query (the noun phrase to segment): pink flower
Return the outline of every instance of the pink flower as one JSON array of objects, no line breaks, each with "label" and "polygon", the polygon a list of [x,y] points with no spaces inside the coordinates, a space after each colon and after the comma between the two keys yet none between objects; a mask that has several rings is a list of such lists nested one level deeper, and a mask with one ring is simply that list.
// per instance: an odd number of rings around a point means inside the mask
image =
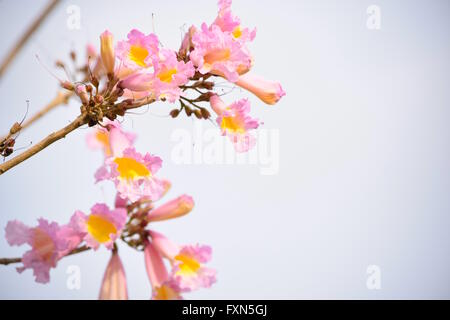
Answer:
[{"label": "pink flower", "polygon": [[155,34],[146,35],[136,29],[132,29],[127,35],[128,39],[127,41],[121,41],[117,43],[116,52],[117,56],[121,62],[120,68],[133,71],[152,67],[153,68],[159,51],[159,40]]},{"label": "pink flower", "polygon": [[194,206],[194,202],[191,196],[185,195],[184,195],[172,200],[165,204],[151,211],[148,215],[147,220],[150,222],[166,220],[175,218],[180,217],[187,214],[192,210]]},{"label": "pink flower", "polygon": [[213,24],[219,26],[222,31],[230,33],[236,41],[239,41],[243,43],[253,41],[256,35],[256,29],[251,31],[247,28],[242,28],[240,19],[232,14],[231,9],[232,0],[219,0],[219,11],[218,15]]},{"label": "pink flower", "polygon": [[101,286],[99,296],[99,300],[128,300],[127,284],[125,272],[123,265],[119,256],[117,252],[113,249],[112,255],[106,269]]},{"label": "pink flower", "polygon": [[217,120],[216,120],[222,131],[222,134],[228,136],[234,145],[237,152],[246,152],[250,149],[255,146],[256,142],[255,138],[247,131],[258,128],[259,122],[249,116],[250,108],[250,102],[246,99],[242,99],[235,102],[229,106],[226,106],[224,102],[216,95],[215,95],[210,98],[210,103],[212,108],[218,116]]},{"label": "pink flower", "polygon": [[192,37],[192,41],[194,48],[190,55],[190,59],[202,74],[210,73],[224,77],[232,82],[236,82],[240,74],[244,73],[250,69],[252,62],[252,58],[243,43],[235,40],[232,34],[222,31],[220,27],[213,24],[209,29],[206,24],[202,24],[201,29]]},{"label": "pink flower", "polygon": [[127,211],[121,207],[111,211],[106,204],[96,204],[91,208],[91,212],[88,216],[79,210],[75,212],[71,219],[70,225],[72,229],[82,235],[83,239],[86,243],[86,245],[96,250],[103,244],[106,248],[111,250],[116,239],[120,237],[121,232],[125,225],[127,217]]},{"label": "pink flower", "polygon": [[157,171],[161,168],[162,160],[158,157],[148,153],[143,156],[133,148],[127,148],[122,153],[106,159],[104,165],[97,171],[95,175],[97,182],[105,180],[112,180],[115,184],[118,192],[121,198],[128,199],[133,202],[143,197],[147,197],[151,200],[158,200],[165,191],[165,184],[154,176]]},{"label": "pink flower", "polygon": [[151,96],[157,99],[166,99],[172,103],[178,99],[182,93],[180,87],[188,82],[195,72],[192,62],[185,63],[184,61],[178,61],[175,51],[165,49],[161,49],[157,66],[156,65],[153,72],[142,72],[133,74],[121,81],[119,85],[121,88],[128,89],[135,92],[146,92],[146,96]]},{"label": "pink flower", "polygon": [[110,76],[114,74],[115,59],[114,42],[112,33],[107,30],[105,32],[101,34],[100,38],[101,42],[101,54],[102,62],[106,72]]},{"label": "pink flower", "polygon": [[264,102],[270,105],[276,104],[282,97],[286,94],[282,88],[280,83],[266,80],[260,77],[252,75],[247,74],[240,76],[235,84],[251,92]]},{"label": "pink flower", "polygon": [[32,269],[37,283],[49,283],[49,274],[50,268],[55,268],[62,252],[67,249],[67,241],[58,234],[60,228],[58,224],[54,222],[50,223],[44,219],[38,219],[39,225],[36,227],[31,228],[16,220],[8,222],[5,230],[6,238],[9,244],[19,246],[28,243],[32,248],[24,254],[22,258],[23,267],[16,268],[18,272],[22,272],[26,269]]},{"label": "pink flower", "polygon": [[169,278],[169,275],[160,254],[151,242],[147,242],[145,246],[144,254],[146,270],[150,281],[152,286],[152,299],[157,300],[178,300],[182,299],[179,288],[173,280]]},{"label": "pink flower", "polygon": [[163,256],[169,259],[173,265],[173,269],[170,276],[182,293],[202,288],[209,288],[212,284],[216,282],[216,270],[204,266],[204,264],[211,260],[212,250],[209,246],[193,245],[179,246],[173,243],[161,234],[150,230],[149,234],[156,250]]},{"label": "pink flower", "polygon": [[114,154],[118,154],[122,153],[124,149],[132,146],[136,137],[135,133],[131,133],[123,131],[119,122],[117,121],[104,120],[102,124],[104,126],[96,126],[87,136],[86,141],[89,148],[94,149],[101,149],[104,153],[105,157],[109,157]]}]

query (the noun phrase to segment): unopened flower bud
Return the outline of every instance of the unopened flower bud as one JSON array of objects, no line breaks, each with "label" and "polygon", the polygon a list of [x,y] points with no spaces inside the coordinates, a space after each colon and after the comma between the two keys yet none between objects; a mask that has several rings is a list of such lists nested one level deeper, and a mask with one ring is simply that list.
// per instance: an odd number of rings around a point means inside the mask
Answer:
[{"label": "unopened flower bud", "polygon": [[87,92],[86,87],[85,85],[77,85],[75,89],[75,92],[76,94],[80,99],[84,106],[89,104],[89,96]]},{"label": "unopened flower bud", "polygon": [[67,81],[64,81],[60,83],[61,87],[70,91],[73,91],[75,88],[73,84],[71,82]]},{"label": "unopened flower bud", "polygon": [[115,59],[115,53],[114,48],[113,37],[112,33],[107,30],[106,31],[102,33],[100,37],[101,43],[101,56],[103,64],[104,67],[108,75],[110,76],[114,74]]}]

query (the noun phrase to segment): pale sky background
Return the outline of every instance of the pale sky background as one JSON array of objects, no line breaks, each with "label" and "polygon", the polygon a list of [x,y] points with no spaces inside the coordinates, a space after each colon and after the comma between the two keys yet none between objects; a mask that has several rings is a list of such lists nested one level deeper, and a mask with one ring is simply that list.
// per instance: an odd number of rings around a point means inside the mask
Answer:
[{"label": "pale sky background", "polygon": [[[185,295],[186,299],[347,299],[450,298],[450,196],[450,129],[448,125],[450,102],[450,1],[313,0],[302,1],[235,0],[232,8],[246,26],[258,27],[257,37],[250,47],[255,59],[254,73],[282,82],[287,95],[277,106],[266,106],[249,94],[236,90],[224,98],[250,97],[253,115],[264,121],[263,129],[278,130],[278,174],[261,176],[258,165],[214,165],[176,164],[171,157],[173,134],[181,129],[193,131],[193,121],[183,116],[175,120],[165,117],[172,107],[162,103],[153,105],[125,118],[124,127],[138,134],[137,150],[158,154],[165,160],[160,175],[171,180],[174,186],[165,200],[187,192],[195,198],[196,206],[192,213],[180,219],[156,224],[152,227],[180,243],[204,243],[213,246],[214,253],[211,265],[218,270],[218,282],[212,288]],[[65,59],[73,47],[81,54],[88,41],[98,45],[98,36],[105,29],[111,30],[117,39],[124,38],[130,29],[137,28],[147,33],[152,31],[151,13],[156,14],[155,29],[165,47],[178,48],[183,26],[214,21],[217,9],[215,0],[174,1],[73,1],[62,2],[20,54],[0,81],[1,110],[0,127],[3,133],[26,112],[26,100],[30,100],[30,114],[40,109],[57,91],[57,82],[34,58],[37,53],[48,67],[57,59]],[[4,237],[6,222],[15,218],[33,226],[41,216],[64,224],[77,208],[86,212],[96,202],[113,203],[114,193],[111,183],[94,185],[94,172],[101,165],[102,154],[90,151],[85,144],[86,129],[81,129],[0,177],[0,257],[20,256],[27,247],[9,247]],[[109,254],[104,248],[63,259],[51,273],[51,283],[44,285],[35,283],[30,270],[18,275],[13,266],[0,266],[0,298],[96,299]],[[47,2],[2,0],[0,4],[0,57],[4,56],[13,43]],[[149,299],[150,291],[142,254],[122,245],[119,250],[127,273],[130,298]],[[21,135],[16,144],[22,148],[66,124],[78,114],[78,104],[74,102],[69,106],[59,108]],[[368,30],[366,9],[373,3],[381,8],[381,30]],[[368,265],[378,265],[381,270],[381,290],[369,290],[366,286]],[[66,268],[79,265],[81,272],[81,290],[68,290]],[[81,30],[69,30],[67,9],[71,4],[81,8]],[[212,124],[204,122],[204,129],[215,128]]]}]

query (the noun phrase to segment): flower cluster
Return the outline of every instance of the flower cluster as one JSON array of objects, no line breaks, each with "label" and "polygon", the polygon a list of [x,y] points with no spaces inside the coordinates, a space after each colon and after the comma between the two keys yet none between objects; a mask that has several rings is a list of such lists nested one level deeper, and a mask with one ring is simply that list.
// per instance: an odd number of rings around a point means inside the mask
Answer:
[{"label": "flower cluster", "polygon": [[[170,182],[153,177],[162,162],[160,158],[147,154],[143,156],[132,147],[135,136],[122,130],[119,122],[107,121],[87,135],[87,143],[90,147],[102,150],[105,156],[104,165],[95,175],[115,182],[117,193],[113,210],[103,203],[96,203],[87,214],[77,209],[67,224],[63,225],[41,219],[37,227],[29,227],[18,221],[10,221],[6,227],[6,239],[10,245],[20,245],[27,244],[32,248],[22,256],[23,266],[16,269],[20,272],[32,268],[37,282],[48,283],[50,269],[56,267],[59,260],[81,248],[97,250],[102,246],[111,251],[112,255],[106,269],[99,296],[100,299],[124,299],[128,297],[127,286],[124,268],[118,254],[116,240],[122,240],[131,247],[144,252],[145,264],[153,290],[152,297],[156,299],[180,299],[183,293],[202,288],[209,288],[216,280],[214,270],[204,266],[211,258],[211,248],[203,245],[177,245],[155,231],[148,228],[149,224],[183,216],[193,210],[194,202],[191,196],[182,195],[160,206],[155,208],[155,202],[165,195],[170,187]],[[163,257],[168,259],[172,267],[170,273],[162,262]]]},{"label": "flower cluster", "polygon": [[31,248],[21,257],[22,266],[16,269],[20,272],[31,268],[38,283],[47,283],[50,278],[50,269],[56,267],[59,260],[66,256],[88,250],[98,250],[101,246],[111,251],[112,255],[105,272],[99,295],[99,299],[128,299],[128,290],[124,267],[119,256],[117,242],[122,241],[130,247],[143,253],[146,268],[151,285],[153,299],[181,299],[184,293],[203,288],[209,288],[216,280],[216,271],[206,266],[212,255],[211,247],[199,244],[181,245],[173,242],[153,228],[154,223],[183,216],[193,210],[194,202],[190,196],[182,195],[160,206],[155,205],[169,190],[170,182],[157,176],[162,164],[162,159],[150,153],[140,153],[134,146],[136,135],[123,130],[116,117],[125,115],[128,110],[156,101],[179,102],[180,108],[171,110],[170,115],[177,118],[183,110],[187,116],[195,115],[198,119],[210,119],[209,107],[216,116],[216,122],[221,134],[229,138],[235,147],[236,152],[247,152],[257,143],[251,131],[259,127],[260,122],[250,115],[250,101],[244,98],[227,104],[215,90],[216,79],[225,80],[252,93],[266,104],[272,105],[278,102],[285,94],[279,83],[266,80],[250,73],[254,60],[247,45],[255,39],[256,31],[242,26],[240,19],[231,12],[231,0],[220,0],[218,15],[211,24],[202,23],[200,27],[191,26],[185,35],[178,51],[168,49],[160,45],[160,41],[154,33],[146,34],[134,29],[129,32],[126,40],[115,43],[113,33],[106,31],[100,35],[100,55],[88,45],[88,61],[82,82],[61,81],[61,86],[70,91],[81,100],[80,125],[87,124],[94,129],[87,135],[87,145],[92,149],[101,150],[104,156],[102,164],[95,173],[96,183],[111,181],[116,190],[114,207],[101,203],[94,204],[88,212],[76,211],[65,225],[39,218],[37,227],[29,227],[16,220],[9,222],[6,227],[6,238],[9,244],[18,246],[28,244]]}]

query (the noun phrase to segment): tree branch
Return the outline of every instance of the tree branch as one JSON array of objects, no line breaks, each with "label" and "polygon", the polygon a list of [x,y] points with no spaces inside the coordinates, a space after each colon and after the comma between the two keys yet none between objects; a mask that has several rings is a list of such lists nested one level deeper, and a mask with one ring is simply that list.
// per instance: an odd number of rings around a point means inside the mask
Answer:
[{"label": "tree branch", "polygon": [[[19,263],[23,260],[20,258],[0,258],[0,265],[7,265],[12,264]],[[72,250],[71,252],[64,256],[65,257],[80,253],[86,251],[90,250],[90,248],[85,245]]]},{"label": "tree branch", "polygon": [[1,64],[0,69],[0,78],[1,78],[11,63],[22,48],[33,34],[39,27],[42,23],[49,15],[59,2],[59,0],[50,0],[43,12],[39,15],[37,19],[32,23],[14,46],[9,52]]},{"label": "tree branch", "polygon": [[0,165],[0,175],[1,175],[10,169],[44,149],[51,144],[65,137],[69,133],[80,127],[88,122],[88,116],[84,114],[78,116],[75,120],[65,127],[57,131],[52,133],[38,143],[33,146],[17,156],[7,161]]}]

